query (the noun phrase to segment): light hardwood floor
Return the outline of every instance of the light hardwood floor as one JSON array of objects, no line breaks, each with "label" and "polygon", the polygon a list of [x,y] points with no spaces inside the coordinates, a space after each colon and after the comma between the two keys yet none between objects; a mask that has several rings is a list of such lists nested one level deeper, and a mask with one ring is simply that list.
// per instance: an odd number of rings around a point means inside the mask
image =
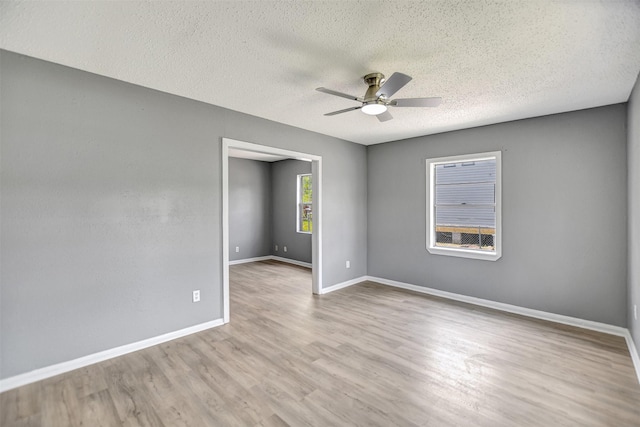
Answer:
[{"label": "light hardwood floor", "polygon": [[273,261],[231,266],[231,323],[3,393],[0,404],[2,426],[42,425],[65,426],[352,426],[640,426],[640,388],[623,338],[513,315],[367,282],[322,296],[310,295],[310,270]]}]

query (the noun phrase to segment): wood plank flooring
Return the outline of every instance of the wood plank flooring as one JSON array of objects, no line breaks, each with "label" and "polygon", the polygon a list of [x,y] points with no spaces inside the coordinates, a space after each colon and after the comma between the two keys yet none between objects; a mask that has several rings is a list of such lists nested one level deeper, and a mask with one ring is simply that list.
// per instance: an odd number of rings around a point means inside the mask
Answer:
[{"label": "wood plank flooring", "polygon": [[367,282],[322,296],[310,295],[310,270],[271,261],[231,266],[231,323],[0,394],[0,426],[473,426],[640,426],[640,390],[624,338],[504,313]]}]

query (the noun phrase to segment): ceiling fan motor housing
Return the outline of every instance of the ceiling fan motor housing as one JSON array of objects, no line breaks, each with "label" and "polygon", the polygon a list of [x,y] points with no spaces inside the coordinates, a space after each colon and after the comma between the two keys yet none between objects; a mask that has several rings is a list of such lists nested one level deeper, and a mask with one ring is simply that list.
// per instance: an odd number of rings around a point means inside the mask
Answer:
[{"label": "ceiling fan motor housing", "polygon": [[375,94],[380,88],[380,87],[384,82],[384,74],[380,73],[371,73],[364,76],[363,78],[365,82],[369,87],[364,97],[364,102],[366,103],[373,102],[377,101],[379,97]]}]

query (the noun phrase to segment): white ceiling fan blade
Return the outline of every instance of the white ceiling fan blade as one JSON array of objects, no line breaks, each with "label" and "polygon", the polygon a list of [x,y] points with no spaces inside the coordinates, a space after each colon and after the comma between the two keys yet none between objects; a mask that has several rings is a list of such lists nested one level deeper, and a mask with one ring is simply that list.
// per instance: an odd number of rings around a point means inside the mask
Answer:
[{"label": "white ceiling fan blade", "polygon": [[332,112],[324,114],[326,116],[331,116],[347,112],[360,109],[363,106],[359,106],[357,107],[353,107],[345,109]]},{"label": "white ceiling fan blade", "polygon": [[377,115],[376,116],[380,122],[384,122],[393,119],[393,116],[389,113],[388,109],[387,111]]},{"label": "white ceiling fan blade", "polygon": [[388,78],[376,93],[377,97],[384,96],[388,99],[390,97],[407,84],[413,77],[401,73],[395,72]]},{"label": "white ceiling fan blade", "polygon": [[440,105],[442,101],[442,97],[432,97],[428,98],[409,98],[393,100],[388,104],[390,105],[400,107],[436,107]]},{"label": "white ceiling fan blade", "polygon": [[355,96],[336,91],[322,87],[318,87],[320,88],[316,88],[316,90],[325,93],[357,101],[362,102],[363,100],[364,99]]}]

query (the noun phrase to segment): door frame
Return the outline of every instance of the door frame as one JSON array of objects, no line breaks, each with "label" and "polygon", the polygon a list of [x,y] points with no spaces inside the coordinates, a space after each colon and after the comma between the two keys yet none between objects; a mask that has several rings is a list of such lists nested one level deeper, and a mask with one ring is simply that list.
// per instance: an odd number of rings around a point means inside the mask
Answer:
[{"label": "door frame", "polygon": [[230,320],[229,289],[229,149],[233,148],[245,151],[282,156],[293,159],[312,162],[313,217],[312,248],[312,294],[320,294],[323,287],[322,282],[322,156],[288,150],[252,143],[222,137],[222,154],[221,158],[222,166],[222,250],[223,258],[222,262],[223,282],[223,322],[227,324]]}]

